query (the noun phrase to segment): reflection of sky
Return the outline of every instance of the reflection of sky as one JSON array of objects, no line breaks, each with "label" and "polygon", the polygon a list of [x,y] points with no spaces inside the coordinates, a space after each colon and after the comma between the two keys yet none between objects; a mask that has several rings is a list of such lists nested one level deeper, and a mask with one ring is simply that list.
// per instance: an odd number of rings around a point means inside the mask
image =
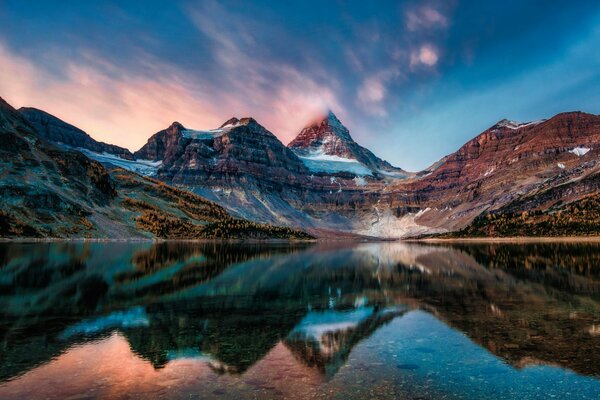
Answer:
[{"label": "reflection of sky", "polygon": [[64,340],[68,339],[74,336],[80,335],[84,335],[88,336],[103,332],[109,329],[122,328],[144,327],[149,325],[149,320],[143,307],[134,307],[124,311],[116,311],[108,315],[92,319],[82,321],[65,329],[59,337]]},{"label": "reflection of sky", "polygon": [[508,364],[471,340],[460,332],[449,327],[433,316],[423,311],[414,311],[406,314],[380,329],[353,350],[344,369],[336,376],[336,382],[349,392],[358,395],[362,389],[356,387],[356,368],[360,365],[370,365],[375,366],[362,373],[361,380],[366,381],[384,376],[392,381],[393,386],[417,393],[449,393],[462,398],[488,398],[492,399],[517,398],[521,399],[540,398],[585,398],[596,399],[600,389],[600,381],[579,375],[569,370],[547,365],[533,365],[519,370]]},{"label": "reflection of sky", "polygon": [[[35,385],[33,381],[52,377],[57,393],[65,393],[101,390],[109,385],[119,389],[119,394],[148,394],[157,387],[168,387],[168,393],[175,397],[191,392],[201,395],[225,391],[228,397],[243,398],[256,389],[256,382],[283,388],[293,385],[295,390],[286,393],[286,398],[303,398],[308,392],[320,398],[329,398],[333,394],[339,398],[366,398],[379,390],[391,397],[417,398],[535,399],[539,398],[576,399],[596,399],[600,386],[600,381],[553,366],[533,365],[520,370],[513,367],[426,312],[414,311],[395,319],[358,344],[352,351],[346,363],[331,380],[318,383],[318,387],[307,377],[311,370],[293,368],[291,364],[302,362],[285,353],[259,360],[251,370],[241,375],[233,374],[215,375],[205,366],[214,361],[196,349],[186,348],[166,353],[170,363],[158,370],[147,367],[151,364],[132,353],[122,336],[114,335],[108,339],[88,343],[84,348],[76,346],[58,358],[0,387],[0,397],[5,389],[12,389],[15,399],[21,394],[43,392],[48,385]],[[310,312],[297,328],[313,327],[341,323],[355,324],[369,316],[369,308],[346,312]],[[292,380],[285,374],[290,367],[299,375]],[[185,360],[201,362],[184,364]],[[112,351],[118,346],[119,352]]]},{"label": "reflection of sky", "polygon": [[198,360],[199,361],[210,362],[214,360],[211,356],[204,353],[194,348],[182,348],[184,349],[169,350],[166,352],[166,356],[169,361],[177,360],[190,359]]},{"label": "reflection of sky", "polygon": [[334,332],[343,331],[358,326],[360,322],[373,315],[374,307],[362,307],[357,309],[346,311],[329,310],[323,311],[310,311],[291,332],[290,337],[300,334],[304,337],[312,339],[319,343],[324,334]]}]

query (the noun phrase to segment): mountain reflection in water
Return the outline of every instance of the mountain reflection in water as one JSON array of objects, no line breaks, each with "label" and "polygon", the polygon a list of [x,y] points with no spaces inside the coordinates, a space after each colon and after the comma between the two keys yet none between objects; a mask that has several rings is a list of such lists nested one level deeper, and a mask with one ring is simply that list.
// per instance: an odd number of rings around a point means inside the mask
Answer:
[{"label": "mountain reflection in water", "polygon": [[300,244],[168,243],[49,243],[0,245],[0,335],[0,398],[66,398],[77,395],[93,398],[150,397],[181,398],[289,398],[330,397],[483,398],[522,397],[596,398],[600,390],[600,249],[599,243],[430,245],[397,243]]}]

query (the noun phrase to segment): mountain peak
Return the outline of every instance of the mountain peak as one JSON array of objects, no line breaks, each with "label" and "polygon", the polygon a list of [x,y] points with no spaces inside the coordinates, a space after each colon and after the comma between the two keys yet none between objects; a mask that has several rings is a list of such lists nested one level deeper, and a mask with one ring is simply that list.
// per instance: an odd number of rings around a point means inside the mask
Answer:
[{"label": "mountain peak", "polygon": [[238,125],[240,121],[238,118],[234,117],[232,117],[223,123],[219,128],[220,129],[225,127]]},{"label": "mountain peak", "polygon": [[187,129],[182,125],[182,124],[177,121],[175,121],[168,127],[170,128],[166,129],[170,131],[175,130],[179,131]]},{"label": "mountain peak", "polygon": [[240,125],[249,125],[253,124],[260,125],[254,118],[250,117],[244,117],[240,119],[238,123]]},{"label": "mountain peak", "polygon": [[362,168],[378,174],[383,170],[397,172],[403,172],[402,170],[395,168],[388,163],[375,156],[372,152],[356,143],[352,138],[349,131],[331,110],[328,110],[326,114],[321,116],[310,124],[301,130],[297,137],[288,144],[289,148],[302,158],[316,160],[334,160],[345,162],[348,166],[351,163],[358,163]]},{"label": "mountain peak", "polygon": [[327,113],[325,120],[331,125],[336,125],[343,126],[341,122],[333,112],[332,110],[328,110]]},{"label": "mountain peak", "polygon": [[343,140],[352,142],[353,140],[348,130],[331,110],[328,110],[327,112],[318,116],[307,124],[300,133],[296,139],[298,139],[302,136],[308,136],[316,140],[317,136],[322,138],[326,136],[335,136]]}]

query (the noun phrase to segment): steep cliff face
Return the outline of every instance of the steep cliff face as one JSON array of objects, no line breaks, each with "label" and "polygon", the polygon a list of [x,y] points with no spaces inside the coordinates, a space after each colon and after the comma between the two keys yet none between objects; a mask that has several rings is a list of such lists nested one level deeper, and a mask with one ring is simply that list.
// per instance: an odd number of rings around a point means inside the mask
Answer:
[{"label": "steep cliff face", "polygon": [[440,162],[434,170],[407,184],[399,184],[385,190],[392,206],[405,206],[406,202],[402,200],[403,194],[414,193],[419,195],[412,200],[421,209],[429,210],[416,221],[427,226],[453,230],[462,228],[484,211],[491,211],[541,191],[567,184],[580,195],[586,195],[595,191],[598,187],[585,183],[587,178],[600,172],[598,157],[600,150],[600,116],[576,112],[559,114],[548,120],[521,124],[504,120],[486,130]]},{"label": "steep cliff face", "polygon": [[308,171],[299,159],[271,133],[251,118],[233,119],[228,121],[219,128],[208,131],[200,131],[185,129],[179,129],[168,136],[169,140],[162,155],[163,163],[160,169],[160,175],[178,184],[193,185],[204,184],[206,179],[240,179],[245,181],[253,179],[260,181],[281,181],[298,180],[307,175]]},{"label": "steep cliff face", "polygon": [[168,157],[172,158],[174,154],[178,154],[185,146],[185,142],[182,132],[186,130],[184,126],[178,122],[173,122],[168,128],[160,131],[150,137],[145,145],[133,154],[136,159],[143,159],[155,161],[161,161]]},{"label": "steep cliff face", "polygon": [[107,153],[115,155],[125,159],[132,160],[133,156],[129,150],[121,147],[97,141],[90,137],[87,133],[76,127],[63,121],[58,118],[39,109],[25,107],[18,110],[25,119],[35,130],[38,135],[51,142],[60,143],[73,148],[81,148],[100,153]]},{"label": "steep cliff face", "polygon": [[372,152],[356,143],[352,138],[349,131],[330,110],[327,115],[306,127],[300,132],[296,138],[289,143],[288,147],[294,151],[312,171],[335,173],[344,171],[362,176],[366,175],[379,176],[393,174],[399,177],[406,177],[410,175],[401,169],[394,167],[387,162],[376,157]]}]

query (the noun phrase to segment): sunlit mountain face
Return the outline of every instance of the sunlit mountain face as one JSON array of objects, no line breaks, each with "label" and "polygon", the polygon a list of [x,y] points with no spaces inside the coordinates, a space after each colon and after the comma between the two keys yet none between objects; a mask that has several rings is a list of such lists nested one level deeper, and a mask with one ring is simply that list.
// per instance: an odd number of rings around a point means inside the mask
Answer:
[{"label": "sunlit mountain face", "polygon": [[86,392],[91,397],[150,397],[181,398],[198,397],[277,398],[335,397],[360,398],[374,394],[394,396],[497,398],[517,393],[523,398],[535,398],[541,391],[563,398],[593,398],[600,388],[600,334],[600,276],[596,266],[600,258],[600,245],[593,243],[549,244],[430,245],[395,243],[335,244],[133,243],[2,244],[0,245],[0,332],[3,341],[0,356],[0,398],[65,398]]}]

